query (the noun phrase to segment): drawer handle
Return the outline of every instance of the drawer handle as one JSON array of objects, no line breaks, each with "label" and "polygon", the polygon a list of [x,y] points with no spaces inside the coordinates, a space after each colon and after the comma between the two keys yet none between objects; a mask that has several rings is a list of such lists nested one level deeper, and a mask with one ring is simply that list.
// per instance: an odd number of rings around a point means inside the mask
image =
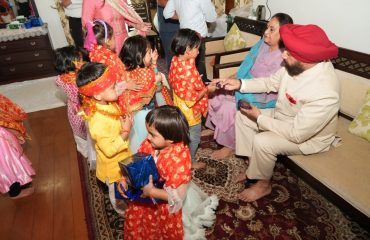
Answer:
[{"label": "drawer handle", "polygon": [[10,67],[12,68],[9,68],[10,73],[11,72],[15,72],[16,68],[14,67]]},{"label": "drawer handle", "polygon": [[33,55],[36,57],[40,56],[40,53],[39,52],[35,52]]},{"label": "drawer handle", "polygon": [[9,56],[4,59],[7,61],[11,61],[13,59]]},{"label": "drawer handle", "polygon": [[41,63],[39,64],[37,64],[38,69],[39,68],[41,68],[45,65]]},{"label": "drawer handle", "polygon": [[37,42],[34,41],[30,42],[30,44],[31,46],[35,46],[37,44],[35,43]]},{"label": "drawer handle", "polygon": [[6,45],[2,45],[1,48],[3,50],[4,50],[8,47]]}]

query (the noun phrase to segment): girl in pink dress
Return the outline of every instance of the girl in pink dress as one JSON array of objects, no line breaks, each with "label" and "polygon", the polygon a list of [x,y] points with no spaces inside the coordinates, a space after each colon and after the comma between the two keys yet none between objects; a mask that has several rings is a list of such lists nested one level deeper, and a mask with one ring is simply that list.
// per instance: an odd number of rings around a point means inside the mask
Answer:
[{"label": "girl in pink dress", "polygon": [[91,22],[97,19],[101,19],[110,25],[113,29],[116,45],[115,52],[119,55],[124,42],[128,35],[126,28],[126,24],[134,27],[139,30],[139,34],[145,35],[145,32],[149,31],[152,24],[144,22],[136,12],[127,5],[127,0],[88,0],[83,1],[82,14],[82,25],[85,29],[87,22]]},{"label": "girl in pink dress", "polygon": [[66,94],[68,98],[67,107],[68,120],[72,129],[78,151],[86,158],[88,154],[87,139],[87,133],[84,121],[77,113],[78,113],[80,106],[78,95],[78,89],[76,83],[76,73],[79,68],[83,64],[81,52],[77,50],[77,48],[73,46],[68,46],[66,47],[60,48],[55,51],[55,67],[59,75],[56,81],[56,85],[62,89]]},{"label": "girl in pink dress", "polygon": [[30,183],[32,180],[31,176],[35,174],[30,162],[22,149],[21,144],[25,142],[26,130],[23,125],[23,122],[27,117],[26,113],[21,108],[4,96],[0,94],[0,174],[0,193],[8,193],[11,198],[20,198],[32,194],[34,190],[33,187],[24,188],[23,186]]}]

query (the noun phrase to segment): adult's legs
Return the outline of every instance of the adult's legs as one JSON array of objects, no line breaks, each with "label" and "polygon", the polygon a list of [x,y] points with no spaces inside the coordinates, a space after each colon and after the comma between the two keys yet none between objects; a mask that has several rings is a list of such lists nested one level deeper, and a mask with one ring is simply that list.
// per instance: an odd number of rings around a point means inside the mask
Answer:
[{"label": "adult's legs", "polygon": [[271,193],[271,183],[270,183],[277,156],[278,155],[293,155],[302,154],[297,144],[287,140],[283,137],[273,132],[268,131],[259,133],[254,136],[252,150],[252,154],[249,160],[249,164],[248,168],[246,172],[246,176],[251,179],[258,179],[257,183],[246,189],[239,194],[239,199],[244,201],[251,202],[256,200]]},{"label": "adult's legs", "polygon": [[171,44],[174,36],[176,33],[177,32],[160,32],[160,36],[164,52],[165,56],[166,64],[166,69],[169,70],[171,62],[173,55],[173,54],[170,48],[171,48]]},{"label": "adult's legs", "polygon": [[78,47],[83,48],[83,42],[82,25],[81,18],[79,18],[69,17],[69,26],[71,35],[75,43],[75,46]]}]

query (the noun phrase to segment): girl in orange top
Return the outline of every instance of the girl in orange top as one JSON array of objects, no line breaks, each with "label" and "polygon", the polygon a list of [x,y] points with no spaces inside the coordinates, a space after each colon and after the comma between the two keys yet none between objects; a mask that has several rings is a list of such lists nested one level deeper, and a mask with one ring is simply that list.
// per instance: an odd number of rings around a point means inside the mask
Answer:
[{"label": "girl in orange top", "polygon": [[[130,148],[133,153],[136,153],[138,148],[147,135],[145,128],[145,117],[150,110],[159,105],[169,104],[173,101],[169,97],[169,94],[161,94],[166,89],[162,87],[162,79],[164,79],[164,75],[158,72],[156,64],[157,63],[158,55],[157,50],[152,50],[150,43],[147,39],[138,35],[127,38],[120,54],[120,58],[125,66],[126,70],[124,77],[125,79],[129,79],[142,87],[140,91],[132,91],[130,90],[123,92],[119,99],[119,103],[124,112],[133,113],[134,119],[134,124],[130,134]],[[168,96],[163,102],[156,101],[158,95]]]},{"label": "girl in orange top", "polygon": [[[151,154],[155,161],[161,180],[165,182],[163,189],[154,188],[151,176],[149,178],[149,182],[143,189],[143,197],[147,197],[164,200],[156,204],[134,202],[129,202],[125,215],[124,232],[124,239],[128,240],[133,239],[137,240],[144,239],[170,239],[174,240],[187,239],[205,239],[203,226],[210,226],[215,218],[214,211],[218,204],[218,200],[216,196],[209,197],[203,192],[193,183],[191,183],[191,160],[188,146],[189,142],[189,128],[185,117],[181,112],[179,108],[172,106],[162,106],[150,111],[146,117],[146,127],[148,131],[148,138],[143,142],[138,151]],[[120,185],[127,189],[126,181],[123,178]]]},{"label": "girl in orange top", "polygon": [[84,47],[89,51],[89,57],[91,62],[95,62],[102,63],[110,67],[118,76],[118,81],[116,87],[119,95],[127,89],[134,91],[139,91],[143,88],[141,85],[129,80],[129,79],[124,78],[124,74],[126,68],[119,57],[118,58],[118,53],[115,52],[116,44],[114,36],[113,29],[109,24],[101,20],[96,20],[93,22],[89,22],[86,24],[87,30],[87,34]]},{"label": "girl in orange top", "polygon": [[213,92],[216,88],[215,84],[211,83],[206,87],[203,82],[201,76],[198,71],[195,64],[199,52],[199,48],[201,41],[199,34],[192,30],[188,29],[180,29],[175,36],[171,45],[171,49],[174,54],[169,71],[169,81],[172,87],[173,91],[174,105],[179,107],[186,117],[190,127],[190,148],[193,165],[193,168],[197,168],[204,167],[204,163],[195,163],[195,157],[198,146],[200,142],[201,124],[201,117],[206,117],[208,109],[208,92]]}]

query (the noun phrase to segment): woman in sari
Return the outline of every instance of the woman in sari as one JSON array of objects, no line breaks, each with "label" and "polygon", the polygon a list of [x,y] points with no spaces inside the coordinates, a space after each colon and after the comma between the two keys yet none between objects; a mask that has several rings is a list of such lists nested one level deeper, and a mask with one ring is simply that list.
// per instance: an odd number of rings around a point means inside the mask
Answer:
[{"label": "woman in sari", "polygon": [[[237,111],[237,102],[242,99],[259,108],[265,113],[272,114],[276,103],[277,93],[261,93],[255,94],[235,92],[235,96],[232,92],[228,92],[221,89],[214,94],[209,100],[209,110],[206,122],[206,127],[210,129],[214,134],[214,138],[216,142],[224,147],[214,152],[211,157],[217,159],[224,158],[233,154],[235,147],[235,115]],[[292,19],[289,15],[282,13],[276,13],[268,23],[263,38],[253,46],[241,65],[236,75],[236,78],[246,80],[254,78],[270,76],[283,66],[282,50],[283,45],[280,39],[279,29],[282,25],[294,23]],[[202,134],[207,135],[208,130]]]}]

